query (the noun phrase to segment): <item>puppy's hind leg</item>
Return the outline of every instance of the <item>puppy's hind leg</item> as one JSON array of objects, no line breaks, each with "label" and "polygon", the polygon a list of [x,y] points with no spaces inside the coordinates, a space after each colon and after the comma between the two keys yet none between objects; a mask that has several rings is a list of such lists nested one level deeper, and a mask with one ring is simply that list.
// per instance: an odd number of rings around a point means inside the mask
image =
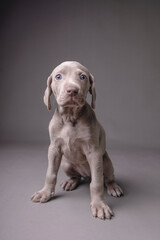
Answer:
[{"label": "puppy's hind leg", "polygon": [[103,165],[104,177],[104,181],[105,185],[107,188],[107,193],[112,196],[117,197],[119,197],[124,194],[123,193],[122,189],[118,186],[115,180],[114,171],[114,169],[111,161],[107,153],[106,151],[103,157]]},{"label": "puppy's hind leg", "polygon": [[79,184],[81,179],[81,175],[77,172],[76,172],[71,164],[66,161],[66,159],[63,159],[62,164],[61,163],[62,168],[66,174],[69,178],[69,179],[65,181],[60,184],[63,190],[67,191],[71,191],[75,189]]}]

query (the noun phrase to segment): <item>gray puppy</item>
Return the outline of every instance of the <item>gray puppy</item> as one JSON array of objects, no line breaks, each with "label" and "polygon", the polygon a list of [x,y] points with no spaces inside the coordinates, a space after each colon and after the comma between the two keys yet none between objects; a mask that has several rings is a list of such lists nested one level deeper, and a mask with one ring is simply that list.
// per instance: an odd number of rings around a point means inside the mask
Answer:
[{"label": "gray puppy", "polygon": [[[115,183],[114,170],[111,161],[106,151],[105,131],[97,120],[94,112],[96,96],[94,78],[84,66],[77,62],[64,62],[55,68],[47,80],[47,86],[44,97],[44,102],[49,110],[51,109],[50,97],[53,92],[58,105],[52,118],[49,125],[50,143],[48,154],[48,166],[44,188],[34,194],[31,198],[33,202],[46,202],[54,196],[57,175],[60,164],[67,175],[69,179],[61,184],[62,188],[67,191],[75,189],[80,182],[81,177],[90,177],[91,179],[90,187],[91,201],[91,207],[92,215],[101,219],[110,219],[113,215],[113,213],[107,204],[104,198],[104,184],[106,185],[108,194],[119,198],[123,193],[121,188]],[[86,102],[87,92],[90,92],[92,96],[91,106]]]}]

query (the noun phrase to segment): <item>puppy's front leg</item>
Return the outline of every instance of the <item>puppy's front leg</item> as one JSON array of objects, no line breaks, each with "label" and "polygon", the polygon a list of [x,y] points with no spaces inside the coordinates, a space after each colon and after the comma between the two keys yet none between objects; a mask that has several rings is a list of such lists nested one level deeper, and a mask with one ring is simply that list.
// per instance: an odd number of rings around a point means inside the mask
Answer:
[{"label": "puppy's front leg", "polygon": [[54,196],[56,182],[57,180],[57,175],[59,168],[62,156],[61,151],[57,149],[51,144],[49,147],[48,152],[48,167],[46,175],[45,184],[43,188],[39,191],[33,194],[33,195],[31,198],[32,201],[35,202],[39,202],[43,203],[46,202]]},{"label": "puppy's front leg", "polygon": [[91,153],[88,159],[90,167],[91,173],[91,182],[90,186],[91,200],[91,207],[92,215],[101,219],[110,219],[113,215],[112,211],[111,210],[107,204],[104,198],[104,186],[103,167],[103,159],[100,153]]}]

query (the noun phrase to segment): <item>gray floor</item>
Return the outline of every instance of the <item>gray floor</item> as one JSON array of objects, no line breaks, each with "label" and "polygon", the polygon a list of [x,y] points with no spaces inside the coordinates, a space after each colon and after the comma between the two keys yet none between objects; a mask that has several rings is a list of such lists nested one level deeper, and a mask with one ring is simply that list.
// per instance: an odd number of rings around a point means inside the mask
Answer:
[{"label": "gray floor", "polygon": [[97,240],[106,239],[113,240],[118,239],[135,240],[159,240],[160,238],[160,152],[150,151],[130,151],[110,150],[109,153],[115,168],[116,176],[119,183],[124,190],[124,197],[117,199],[106,195],[107,200],[115,215],[114,219],[104,221],[95,219],[91,216],[89,204],[90,204],[89,187],[88,183],[81,184],[75,191],[69,192],[62,191],[59,185],[62,180],[66,178],[62,171],[59,172],[55,198],[46,204],[34,203],[30,202],[30,195],[43,186],[45,174],[47,166],[47,146],[32,147],[26,146],[2,146],[0,150],[0,187],[1,191],[0,204],[0,240],[25,240],[32,239],[36,240],[47,239],[65,240],[80,239],[99,239]]}]

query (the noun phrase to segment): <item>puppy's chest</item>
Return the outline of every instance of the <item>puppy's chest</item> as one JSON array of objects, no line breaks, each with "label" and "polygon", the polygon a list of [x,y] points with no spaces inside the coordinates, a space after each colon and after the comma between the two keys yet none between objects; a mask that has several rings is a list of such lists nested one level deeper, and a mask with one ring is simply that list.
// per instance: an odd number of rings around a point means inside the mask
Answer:
[{"label": "puppy's chest", "polygon": [[88,144],[88,143],[90,139],[90,132],[87,126],[78,126],[80,125],[73,126],[69,124],[66,124],[62,129],[60,133],[60,136],[63,140],[62,150],[65,156],[68,157],[80,157],[80,155],[82,155],[84,145]]}]

